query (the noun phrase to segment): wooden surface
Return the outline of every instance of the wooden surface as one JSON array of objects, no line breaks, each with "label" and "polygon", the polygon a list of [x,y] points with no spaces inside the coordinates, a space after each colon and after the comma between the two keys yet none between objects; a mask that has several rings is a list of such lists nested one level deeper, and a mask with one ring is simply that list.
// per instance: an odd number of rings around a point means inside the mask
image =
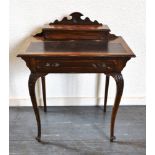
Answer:
[{"label": "wooden surface", "polygon": [[115,39],[108,42],[108,44],[106,44],[101,40],[79,41],[81,40],[75,41],[76,40],[64,41],[44,41],[37,39],[33,37],[29,37],[31,38],[28,38],[24,45],[19,49],[19,52],[18,57],[31,56],[42,56],[46,57],[46,56],[50,57],[54,56],[59,57],[63,56],[66,57],[66,56],[73,57],[79,56],[86,57],[94,56],[95,57],[135,57],[134,53],[131,50],[121,36]]}]

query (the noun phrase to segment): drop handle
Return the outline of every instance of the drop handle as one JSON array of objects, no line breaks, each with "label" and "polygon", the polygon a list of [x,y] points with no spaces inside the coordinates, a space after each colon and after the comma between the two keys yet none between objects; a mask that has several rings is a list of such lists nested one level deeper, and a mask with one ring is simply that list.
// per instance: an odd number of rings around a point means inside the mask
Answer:
[{"label": "drop handle", "polygon": [[108,66],[104,63],[96,63],[98,64],[93,63],[92,66],[97,69],[105,69],[110,70],[113,69],[109,66]]},{"label": "drop handle", "polygon": [[55,63],[49,64],[51,63],[46,63],[46,66],[49,67],[59,67],[61,65],[59,63]]},{"label": "drop handle", "polygon": [[105,63],[99,64],[101,63],[96,64],[94,63],[91,65],[95,68],[106,68],[107,67]]},{"label": "drop handle", "polygon": [[96,64],[93,63],[92,65],[94,68],[98,68]]},{"label": "drop handle", "polygon": [[107,64],[103,63],[100,65],[104,68],[106,68],[106,65]]},{"label": "drop handle", "polygon": [[45,67],[46,66],[49,67],[50,65],[50,63],[46,63]]},{"label": "drop handle", "polygon": [[113,69],[112,68],[108,66],[107,69],[109,70]]},{"label": "drop handle", "polygon": [[108,66],[104,63],[102,63],[101,67],[102,65],[102,68],[109,70],[113,69],[109,66]]}]

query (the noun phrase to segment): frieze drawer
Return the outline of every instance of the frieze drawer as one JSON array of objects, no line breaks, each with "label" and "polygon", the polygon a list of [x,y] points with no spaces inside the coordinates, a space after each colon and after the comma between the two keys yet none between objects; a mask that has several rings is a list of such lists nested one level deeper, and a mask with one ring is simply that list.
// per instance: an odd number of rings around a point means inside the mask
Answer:
[{"label": "frieze drawer", "polygon": [[44,72],[52,72],[54,73],[58,72],[70,73],[74,73],[75,71],[81,73],[87,73],[91,72],[96,73],[109,72],[113,71],[116,67],[114,66],[114,62],[112,61],[98,61],[100,62],[92,61],[74,61],[65,60],[60,61],[52,60],[45,61],[43,60],[38,60],[37,62],[36,69],[37,71]]}]

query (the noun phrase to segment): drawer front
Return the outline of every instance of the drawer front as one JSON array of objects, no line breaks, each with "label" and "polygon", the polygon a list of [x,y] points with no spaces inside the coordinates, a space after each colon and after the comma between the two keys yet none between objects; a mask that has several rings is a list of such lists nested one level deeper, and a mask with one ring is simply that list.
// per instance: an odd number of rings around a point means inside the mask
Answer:
[{"label": "drawer front", "polygon": [[48,30],[45,29],[43,34],[44,34],[45,41],[46,40],[80,40],[78,39],[89,40],[87,39],[92,40],[103,40],[107,42],[108,33],[106,30],[105,32],[103,31],[104,32],[96,31],[87,31],[87,34],[85,31],[81,31],[67,30],[69,31],[65,30],[55,30],[53,31],[48,29]]},{"label": "drawer front", "polygon": [[37,60],[36,63],[36,71],[42,72],[61,73],[106,73],[111,72],[117,69],[117,67],[115,67],[114,62],[110,60],[101,61],[87,60],[53,60],[48,59],[50,60]]}]

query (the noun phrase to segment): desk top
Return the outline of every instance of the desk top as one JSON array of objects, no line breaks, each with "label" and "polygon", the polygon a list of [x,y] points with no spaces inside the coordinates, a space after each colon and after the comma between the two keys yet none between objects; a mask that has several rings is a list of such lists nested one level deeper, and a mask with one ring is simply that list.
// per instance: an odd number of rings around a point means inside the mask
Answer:
[{"label": "desk top", "polygon": [[18,54],[18,57],[74,57],[135,57],[134,53],[131,50],[123,39],[122,37],[113,35],[109,33],[110,31],[109,26],[99,23],[95,20],[93,23],[89,18],[81,19],[82,14],[78,12],[73,12],[75,13],[70,14],[71,20],[65,17],[60,21],[56,20],[52,23],[50,23],[44,26],[41,33],[37,33],[36,35],[29,38],[27,40],[21,49],[19,49],[20,54]]},{"label": "desk top", "polygon": [[54,56],[59,57],[69,57],[83,56],[85,57],[89,56],[102,57],[135,57],[134,53],[131,50],[123,39],[122,37],[118,37],[112,40],[109,40],[108,43],[103,42],[105,41],[99,40],[75,40],[55,41],[46,41],[37,39],[33,37],[29,37],[31,38],[28,38],[24,45],[19,49],[19,52],[18,57],[31,56],[29,57],[37,56],[41,56],[46,57],[46,56],[50,57]]}]

